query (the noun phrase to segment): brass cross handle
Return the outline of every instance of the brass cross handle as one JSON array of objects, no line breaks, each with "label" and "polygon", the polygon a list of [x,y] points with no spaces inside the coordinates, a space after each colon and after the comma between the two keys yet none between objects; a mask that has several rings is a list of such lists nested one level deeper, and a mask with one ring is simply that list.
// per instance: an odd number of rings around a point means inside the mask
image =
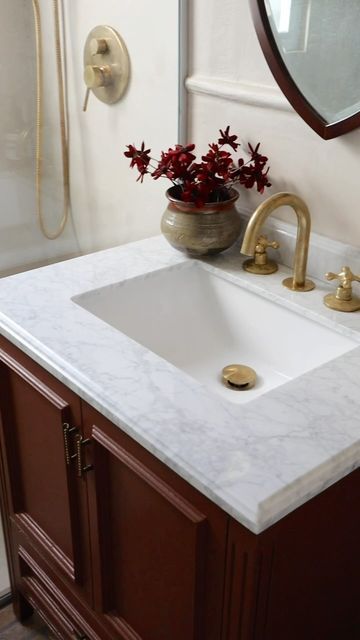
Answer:
[{"label": "brass cross handle", "polygon": [[279,249],[279,243],[275,241],[269,241],[266,236],[261,235],[258,238],[256,243],[254,257],[248,260],[243,263],[243,268],[247,271],[251,273],[263,275],[268,275],[277,271],[278,267],[276,263],[272,260],[269,260],[266,251],[268,247],[275,249]]},{"label": "brass cross handle", "polygon": [[257,241],[255,249],[255,253],[259,253],[261,254],[267,251],[265,250],[270,247],[270,248],[277,249],[279,248],[279,243],[275,241],[269,241],[267,237],[262,235],[257,239]]},{"label": "brass cross handle", "polygon": [[326,279],[329,280],[339,279],[340,285],[343,289],[350,289],[351,291],[352,286],[352,282],[355,281],[360,282],[360,276],[353,274],[349,266],[343,266],[339,274],[336,274],[332,272],[329,272],[325,274]]},{"label": "brass cross handle", "polygon": [[326,305],[333,309],[344,311],[357,311],[360,307],[360,303],[358,298],[353,297],[352,290],[352,281],[360,282],[360,276],[352,273],[351,269],[347,266],[343,266],[338,274],[331,272],[326,273],[325,276],[327,280],[339,279],[339,284],[335,294],[328,294],[324,299]]}]

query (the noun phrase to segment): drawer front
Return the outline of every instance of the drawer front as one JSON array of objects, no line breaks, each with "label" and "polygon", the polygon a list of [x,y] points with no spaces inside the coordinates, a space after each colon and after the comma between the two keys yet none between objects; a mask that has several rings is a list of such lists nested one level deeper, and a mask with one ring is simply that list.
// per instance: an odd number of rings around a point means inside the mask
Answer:
[{"label": "drawer front", "polygon": [[17,549],[18,561],[20,569],[20,578],[17,585],[18,589],[30,604],[41,616],[47,624],[60,639],[67,640],[111,640],[105,631],[98,626],[89,609],[87,614],[84,603],[82,613],[78,612],[80,608],[76,600],[72,601],[66,598],[62,589],[53,582],[46,571],[34,557],[31,548],[19,544]]}]

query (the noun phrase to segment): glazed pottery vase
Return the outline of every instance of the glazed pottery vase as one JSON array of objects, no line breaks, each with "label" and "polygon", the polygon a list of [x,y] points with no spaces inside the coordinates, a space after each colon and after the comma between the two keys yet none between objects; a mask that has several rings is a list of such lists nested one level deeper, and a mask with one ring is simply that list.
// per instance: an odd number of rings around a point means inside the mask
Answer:
[{"label": "glazed pottery vase", "polygon": [[239,237],[242,226],[241,218],[234,204],[239,196],[238,192],[232,188],[229,192],[229,199],[217,202],[207,203],[199,207],[195,203],[182,201],[177,198],[178,187],[171,187],[166,193],[169,202],[161,221],[161,231],[168,242],[175,248],[192,256],[203,256],[216,254],[230,247]]}]

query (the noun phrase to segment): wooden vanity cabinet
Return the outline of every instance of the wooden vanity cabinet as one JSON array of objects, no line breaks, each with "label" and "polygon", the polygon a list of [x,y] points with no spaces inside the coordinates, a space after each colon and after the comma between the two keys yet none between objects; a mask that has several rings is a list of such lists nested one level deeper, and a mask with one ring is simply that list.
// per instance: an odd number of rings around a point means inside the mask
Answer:
[{"label": "wooden vanity cabinet", "polygon": [[257,536],[252,534],[110,422],[6,340],[0,336],[0,475],[2,512],[16,615],[22,620],[36,608],[61,640],[110,640],[360,640],[360,472],[359,468]]},{"label": "wooden vanity cabinet", "polygon": [[89,638],[97,640],[220,640],[221,630],[228,516],[140,446],[6,340],[0,338],[1,489],[3,516],[17,616],[22,619],[35,607],[60,638]]}]

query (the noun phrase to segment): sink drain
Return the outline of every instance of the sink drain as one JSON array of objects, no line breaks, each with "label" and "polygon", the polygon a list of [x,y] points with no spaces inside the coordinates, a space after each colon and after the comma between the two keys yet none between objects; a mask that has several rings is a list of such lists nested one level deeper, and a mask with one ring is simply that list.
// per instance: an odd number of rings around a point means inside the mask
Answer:
[{"label": "sink drain", "polygon": [[245,365],[237,364],[233,364],[225,367],[222,371],[222,378],[224,383],[229,387],[235,390],[242,390],[244,391],[252,388],[256,381],[256,372],[252,368]]}]

